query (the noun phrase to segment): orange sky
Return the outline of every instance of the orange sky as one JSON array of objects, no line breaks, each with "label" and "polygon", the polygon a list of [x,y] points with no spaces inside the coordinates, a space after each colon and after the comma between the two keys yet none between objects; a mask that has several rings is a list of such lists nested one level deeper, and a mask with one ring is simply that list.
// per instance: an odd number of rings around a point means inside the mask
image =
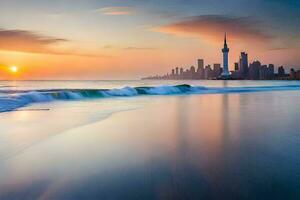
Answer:
[{"label": "orange sky", "polygon": [[[221,63],[224,32],[227,32],[230,51],[229,56],[230,68],[233,69],[233,63],[237,61],[240,51],[248,52],[250,61],[258,59],[264,64],[273,63],[277,66],[282,65],[299,68],[300,62],[299,51],[300,47],[299,43],[300,39],[296,32],[289,32],[274,28],[279,24],[272,23],[269,27],[268,15],[260,17],[229,15],[233,11],[228,8],[228,14],[224,14],[222,8],[212,7],[208,2],[197,9],[198,1],[192,1],[191,7],[186,7],[181,11],[182,5],[167,1],[160,7],[150,3],[145,6],[145,2],[135,3],[129,0],[121,3],[117,1],[76,1],[72,5],[66,0],[56,3],[43,3],[33,0],[29,0],[26,5],[21,1],[12,2],[4,0],[0,13],[0,79],[138,79],[144,76],[166,73],[175,67],[188,67],[195,65],[198,58],[203,58],[206,64]],[[12,66],[18,66],[19,72],[13,73],[8,69]],[[12,15],[10,11],[18,12],[18,15]]]}]

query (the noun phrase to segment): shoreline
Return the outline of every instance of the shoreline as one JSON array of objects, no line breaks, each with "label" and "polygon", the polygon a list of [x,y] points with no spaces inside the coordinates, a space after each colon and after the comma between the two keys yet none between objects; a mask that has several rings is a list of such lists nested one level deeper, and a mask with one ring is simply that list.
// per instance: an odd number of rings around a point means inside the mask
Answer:
[{"label": "shoreline", "polygon": [[[25,127],[22,133],[30,135],[34,132],[35,138],[26,142],[20,141],[22,145],[17,144],[16,149],[9,153],[0,153],[0,162],[10,159],[21,154],[28,149],[35,146],[35,145],[46,141],[52,138],[74,129],[83,128],[90,125],[101,122],[119,113],[141,109],[144,105],[140,104],[136,105],[129,103],[119,108],[109,107],[105,106],[106,102],[101,102],[97,101],[65,102],[49,102],[34,104],[26,106],[29,109],[23,110],[17,110],[0,113],[1,118],[0,123],[7,121],[4,126],[1,127],[6,135],[17,134],[12,130],[15,126],[15,121],[22,116],[31,116],[26,122],[28,125],[28,132]],[[79,112],[75,109],[73,107],[79,104],[81,108],[79,111],[84,113],[79,113],[79,119],[72,119],[72,111]],[[37,119],[43,120],[39,123],[47,125],[44,126],[49,128],[45,130],[36,123]],[[59,126],[55,126],[57,119],[64,122]],[[91,111],[89,107],[90,104],[95,104],[95,110]],[[65,119],[59,119],[63,116],[67,116],[63,118],[70,118],[70,122],[66,122]],[[96,108],[102,105],[101,103],[104,103],[104,110],[98,109]],[[49,122],[45,120],[47,116],[54,121]],[[1,150],[5,150],[5,146],[2,146]],[[42,108],[46,106],[48,108]]]},{"label": "shoreline", "polygon": [[[214,199],[240,197],[260,193],[272,198],[273,190],[267,185],[279,183],[286,186],[293,182],[300,183],[294,173],[300,173],[298,166],[298,157],[296,153],[299,148],[297,136],[299,113],[294,107],[298,105],[299,92],[288,91],[287,95],[280,92],[241,94],[220,94],[158,97],[153,99],[144,98],[140,100],[149,102],[139,109],[130,110],[116,113],[103,120],[66,130],[62,133],[35,145],[20,154],[2,162],[1,168],[0,191],[0,197],[5,200],[14,197],[22,197],[25,193],[30,195],[34,199],[42,198],[47,199],[70,199],[74,200],[95,198],[126,199],[148,199],[160,199],[164,197],[185,197],[192,193],[194,198],[209,197],[213,195]],[[27,134],[25,130],[29,125],[23,128],[22,134],[16,130],[8,134],[15,142],[18,138],[23,142],[23,136],[29,137],[37,137],[45,131],[44,126],[49,127],[49,131],[53,133],[54,124],[67,123],[72,118],[85,115],[75,120],[83,121],[87,116],[91,117],[97,106],[87,104],[85,109],[75,101],[72,106],[61,102],[56,109],[51,109],[50,115],[46,112],[34,113],[28,112],[34,126],[41,129],[29,128]],[[10,118],[12,125],[20,123],[17,118]],[[277,188],[282,194],[287,193],[286,187]],[[294,194],[300,196],[298,188],[292,189]],[[11,116],[22,117],[21,113],[11,113]],[[257,192],[254,187],[257,183],[261,187]],[[297,161],[287,162],[292,157]],[[281,151],[287,147],[290,151]],[[32,136],[33,131],[38,134]],[[115,102],[114,107],[120,103]],[[49,125],[55,119],[54,123]]]},{"label": "shoreline", "polygon": [[176,95],[192,95],[215,94],[244,93],[278,91],[283,91],[300,90],[300,82],[296,81],[297,84],[275,85],[261,85],[251,86],[251,84],[247,86],[229,86],[225,85],[222,87],[205,86],[184,84],[174,85],[143,86],[131,87],[128,86],[120,88],[106,89],[51,89],[29,90],[14,90],[0,91],[3,94],[0,98],[0,113],[8,112],[16,110],[25,106],[37,103],[60,101],[79,101],[97,99],[127,98],[131,97],[144,96]]}]

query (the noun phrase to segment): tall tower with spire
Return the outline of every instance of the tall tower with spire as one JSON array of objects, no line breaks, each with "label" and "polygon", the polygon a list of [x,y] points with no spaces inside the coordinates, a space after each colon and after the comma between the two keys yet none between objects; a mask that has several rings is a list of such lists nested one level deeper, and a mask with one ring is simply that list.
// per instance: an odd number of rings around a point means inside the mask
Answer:
[{"label": "tall tower with spire", "polygon": [[227,45],[227,41],[226,34],[225,32],[224,43],[224,48],[222,49],[223,55],[223,68],[222,77],[229,77],[230,75],[228,67],[228,57],[229,49]]}]

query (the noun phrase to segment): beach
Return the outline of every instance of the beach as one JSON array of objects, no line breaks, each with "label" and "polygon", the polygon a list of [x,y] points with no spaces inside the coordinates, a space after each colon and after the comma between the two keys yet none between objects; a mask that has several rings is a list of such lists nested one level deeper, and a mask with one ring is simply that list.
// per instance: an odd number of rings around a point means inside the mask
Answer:
[{"label": "beach", "polygon": [[33,103],[13,111],[0,113],[0,199],[47,199],[51,200],[102,199],[296,199],[300,197],[300,174],[299,163],[300,143],[299,104],[300,90],[249,92],[239,90],[238,92],[203,94],[141,95],[142,96],[64,101],[52,101],[40,103]]}]

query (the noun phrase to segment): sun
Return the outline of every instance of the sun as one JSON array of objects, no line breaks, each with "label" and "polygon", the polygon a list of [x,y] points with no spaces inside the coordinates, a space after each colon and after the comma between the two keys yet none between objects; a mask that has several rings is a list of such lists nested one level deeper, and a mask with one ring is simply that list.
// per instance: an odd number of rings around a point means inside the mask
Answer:
[{"label": "sun", "polygon": [[18,72],[18,67],[16,66],[11,66],[10,69],[10,71],[14,73]]}]

